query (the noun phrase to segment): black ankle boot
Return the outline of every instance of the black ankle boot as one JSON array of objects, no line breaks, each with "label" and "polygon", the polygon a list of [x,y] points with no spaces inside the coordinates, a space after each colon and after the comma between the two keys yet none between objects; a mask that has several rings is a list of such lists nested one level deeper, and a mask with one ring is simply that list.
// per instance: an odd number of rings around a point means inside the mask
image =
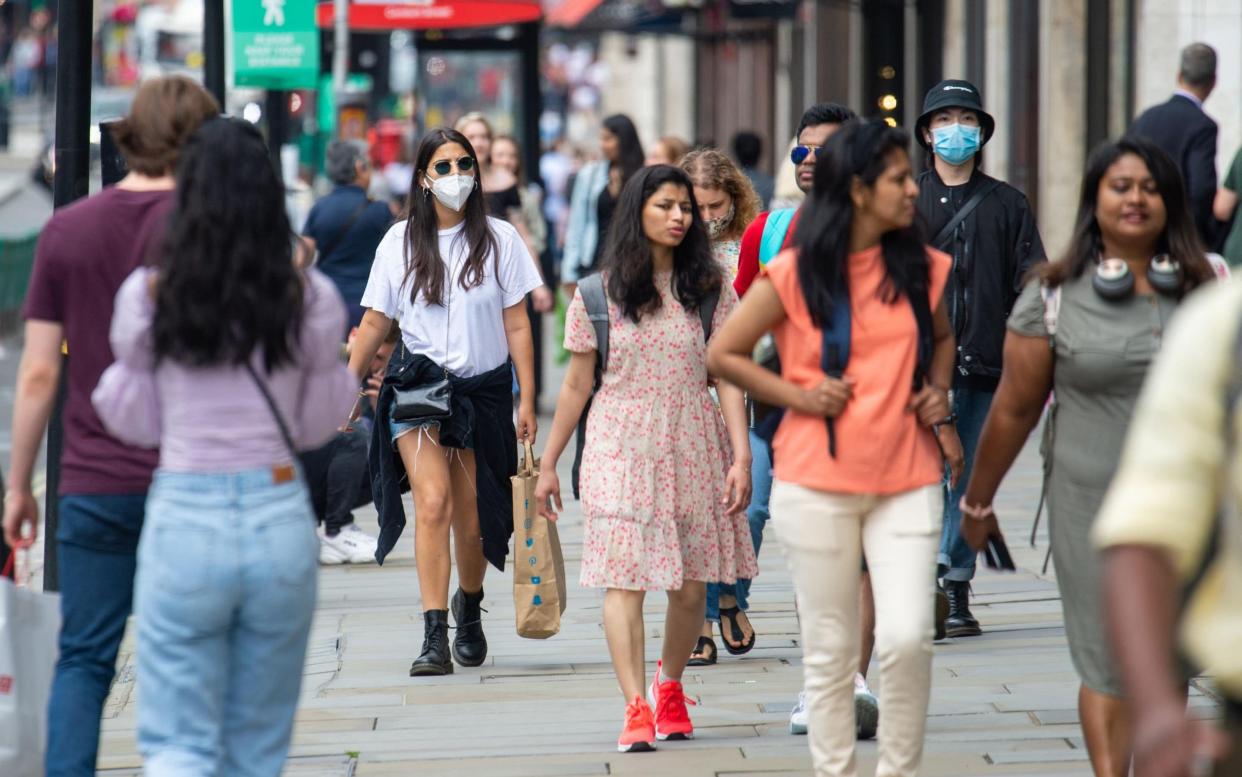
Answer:
[{"label": "black ankle boot", "polygon": [[456,623],[456,633],[452,643],[452,654],[457,663],[465,667],[476,667],[482,665],[486,659],[488,648],[481,621],[481,604],[483,597],[483,589],[473,594],[468,594],[459,587],[453,597],[451,603],[453,617]]},{"label": "black ankle boot", "polygon": [[452,674],[454,668],[449,652],[448,627],[448,610],[431,610],[424,612],[425,634],[422,653],[413,663],[410,669],[410,676],[434,676]]},{"label": "black ankle boot", "polygon": [[978,622],[971,613],[969,609],[969,582],[945,580],[944,585],[949,599],[950,611],[945,623],[946,630],[948,637],[965,637],[981,635],[982,631]]}]

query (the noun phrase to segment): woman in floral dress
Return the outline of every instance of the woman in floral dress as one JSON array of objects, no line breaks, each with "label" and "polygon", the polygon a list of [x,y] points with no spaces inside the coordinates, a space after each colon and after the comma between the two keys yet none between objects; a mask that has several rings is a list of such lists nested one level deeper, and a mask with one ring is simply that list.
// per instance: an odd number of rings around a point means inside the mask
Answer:
[{"label": "woman in floral dress", "polygon": [[[654,741],[693,737],[680,678],[701,629],[707,582],[731,582],[756,573],[752,543],[744,513],[750,494],[750,456],[743,396],[734,386],[719,384],[720,408],[709,391],[700,307],[716,299],[711,331],[719,328],[738,300],[713,256],[688,175],[678,168],[662,165],[643,169],[623,189],[609,236],[603,272],[608,301],[609,341],[607,366],[589,413],[581,476],[581,493],[585,524],[582,584],[605,589],[604,624],[613,664],[627,705],[619,751],[651,750]],[[565,346],[573,355],[560,397],[535,496],[541,513],[553,520],[562,506],[556,464],[592,394],[598,343],[579,289],[568,311]],[[667,591],[668,603],[662,659],[644,701],[645,672],[642,610],[646,591]]]},{"label": "woman in floral dress", "polygon": [[[708,231],[715,256],[725,271],[728,282],[732,283],[737,277],[742,235],[761,210],[761,202],[750,181],[728,156],[716,149],[701,149],[692,152],[683,159],[681,167],[691,178],[699,213]],[[708,666],[717,663],[717,647],[714,641],[714,624],[720,622],[721,636],[726,648],[731,654],[740,655],[750,651],[755,643],[755,632],[747,616],[750,579],[742,578],[735,583],[708,583],[704,626],[689,661],[689,666]],[[765,496],[760,502],[760,510],[750,507],[747,514],[749,528],[756,556],[761,544],[767,512],[761,508],[768,502]],[[754,474],[752,469],[752,482],[767,482],[771,479]],[[761,462],[752,462],[752,466],[771,466]]]}]

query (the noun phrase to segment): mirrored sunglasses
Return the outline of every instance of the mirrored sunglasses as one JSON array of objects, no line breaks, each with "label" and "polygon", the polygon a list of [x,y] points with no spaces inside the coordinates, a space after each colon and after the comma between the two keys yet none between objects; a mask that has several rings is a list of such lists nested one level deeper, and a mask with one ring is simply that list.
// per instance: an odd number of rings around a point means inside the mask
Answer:
[{"label": "mirrored sunglasses", "polygon": [[792,162],[796,165],[802,164],[809,156],[814,155],[817,159],[820,146],[814,145],[800,145],[795,146],[792,150],[790,157]]}]

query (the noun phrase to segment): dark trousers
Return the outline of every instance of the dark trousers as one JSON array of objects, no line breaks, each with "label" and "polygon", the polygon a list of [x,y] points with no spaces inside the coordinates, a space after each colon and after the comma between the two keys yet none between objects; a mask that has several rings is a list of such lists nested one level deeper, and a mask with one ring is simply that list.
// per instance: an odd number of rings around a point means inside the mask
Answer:
[{"label": "dark trousers", "polygon": [[371,433],[369,424],[359,421],[354,423],[351,431],[338,434],[321,448],[302,454],[302,461],[312,505],[318,521],[323,523],[327,535],[334,536],[344,527],[353,522],[352,511],[372,501],[371,482],[368,465],[368,450]]},{"label": "dark trousers", "polygon": [[46,765],[46,777],[91,777],[95,776],[101,715],[114,677],[118,652],[131,610],[137,546],[144,514],[146,495],[65,495],[60,502],[58,549],[62,620],[58,658],[48,709],[49,732]]}]

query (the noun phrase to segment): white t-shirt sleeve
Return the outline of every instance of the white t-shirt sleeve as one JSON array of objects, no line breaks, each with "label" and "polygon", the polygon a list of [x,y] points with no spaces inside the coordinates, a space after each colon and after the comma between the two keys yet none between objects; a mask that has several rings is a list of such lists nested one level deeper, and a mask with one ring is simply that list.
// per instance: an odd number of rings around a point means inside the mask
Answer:
[{"label": "white t-shirt sleeve", "polygon": [[401,289],[405,275],[404,242],[406,222],[400,222],[389,229],[377,248],[375,258],[372,264],[367,285],[361,300],[361,306],[366,309],[374,309],[391,319],[399,318],[401,303]]},{"label": "white t-shirt sleeve", "polygon": [[503,307],[508,308],[522,301],[528,293],[543,285],[542,280],[528,248],[515,228],[507,222],[496,219],[488,219],[499,246],[499,279],[503,294]]}]

